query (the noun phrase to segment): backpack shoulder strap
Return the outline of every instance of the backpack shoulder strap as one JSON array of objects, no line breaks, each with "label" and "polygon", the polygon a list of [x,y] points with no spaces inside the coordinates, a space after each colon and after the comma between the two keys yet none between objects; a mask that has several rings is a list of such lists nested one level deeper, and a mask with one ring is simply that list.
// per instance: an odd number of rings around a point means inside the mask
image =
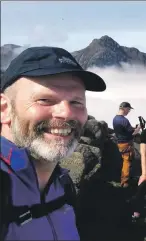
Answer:
[{"label": "backpack shoulder strap", "polygon": [[60,179],[60,181],[62,185],[64,188],[65,193],[66,197],[67,203],[75,208],[76,204],[76,190],[73,182],[69,174],[67,173],[65,174],[63,174]]}]

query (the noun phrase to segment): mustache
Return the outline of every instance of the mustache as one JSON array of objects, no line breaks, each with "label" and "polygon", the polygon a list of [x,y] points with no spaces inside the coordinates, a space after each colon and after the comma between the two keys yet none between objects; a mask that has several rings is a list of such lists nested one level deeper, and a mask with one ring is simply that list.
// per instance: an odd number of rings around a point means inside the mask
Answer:
[{"label": "mustache", "polygon": [[40,132],[40,134],[45,131],[52,128],[62,128],[60,127],[65,128],[70,127],[72,129],[77,129],[77,130],[81,129],[82,126],[81,125],[79,121],[73,120],[66,121],[58,120],[44,120],[46,121],[42,121],[37,124],[34,128],[34,131],[39,134]]}]

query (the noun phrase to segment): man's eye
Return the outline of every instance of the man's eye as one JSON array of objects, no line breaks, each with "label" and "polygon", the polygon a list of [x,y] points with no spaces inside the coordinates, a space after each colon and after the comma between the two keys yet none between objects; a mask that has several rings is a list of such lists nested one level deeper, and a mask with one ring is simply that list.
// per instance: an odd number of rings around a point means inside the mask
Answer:
[{"label": "man's eye", "polygon": [[50,103],[50,106],[53,102],[51,100],[47,99],[40,99],[36,102],[43,105],[49,105]]},{"label": "man's eye", "polygon": [[83,106],[83,103],[76,101],[71,101],[71,104],[79,106]]}]

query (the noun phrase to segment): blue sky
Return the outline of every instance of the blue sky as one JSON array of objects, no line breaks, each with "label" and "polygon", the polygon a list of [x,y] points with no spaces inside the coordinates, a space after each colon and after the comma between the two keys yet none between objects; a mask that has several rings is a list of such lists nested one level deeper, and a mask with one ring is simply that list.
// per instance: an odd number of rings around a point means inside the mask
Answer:
[{"label": "blue sky", "polygon": [[106,1],[102,2],[98,1],[55,1],[6,1],[8,2],[3,1],[1,7],[1,44],[13,43],[13,44],[37,46],[40,45],[50,45],[63,47],[70,51],[78,50],[85,47],[95,38],[99,38],[104,35],[108,35],[116,40],[119,44],[131,47],[136,47],[140,50],[146,52],[146,2],[130,1],[117,2],[115,1]]}]

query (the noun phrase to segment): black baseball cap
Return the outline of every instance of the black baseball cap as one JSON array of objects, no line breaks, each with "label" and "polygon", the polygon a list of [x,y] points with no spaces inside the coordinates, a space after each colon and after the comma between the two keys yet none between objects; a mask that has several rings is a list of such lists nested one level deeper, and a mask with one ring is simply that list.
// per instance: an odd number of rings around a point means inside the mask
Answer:
[{"label": "black baseball cap", "polygon": [[103,91],[106,89],[106,85],[101,77],[91,72],[84,70],[75,59],[69,52],[61,48],[55,47],[48,47],[32,47],[25,50],[19,55],[14,59],[12,61],[9,66],[4,73],[1,82],[1,91],[3,92],[6,88],[12,84],[21,77],[34,77],[47,76],[64,73],[73,73],[82,79],[85,85],[86,90],[93,91]]},{"label": "black baseball cap", "polygon": [[131,107],[130,103],[126,102],[123,102],[120,104],[120,108],[128,108],[133,109],[135,108]]}]

